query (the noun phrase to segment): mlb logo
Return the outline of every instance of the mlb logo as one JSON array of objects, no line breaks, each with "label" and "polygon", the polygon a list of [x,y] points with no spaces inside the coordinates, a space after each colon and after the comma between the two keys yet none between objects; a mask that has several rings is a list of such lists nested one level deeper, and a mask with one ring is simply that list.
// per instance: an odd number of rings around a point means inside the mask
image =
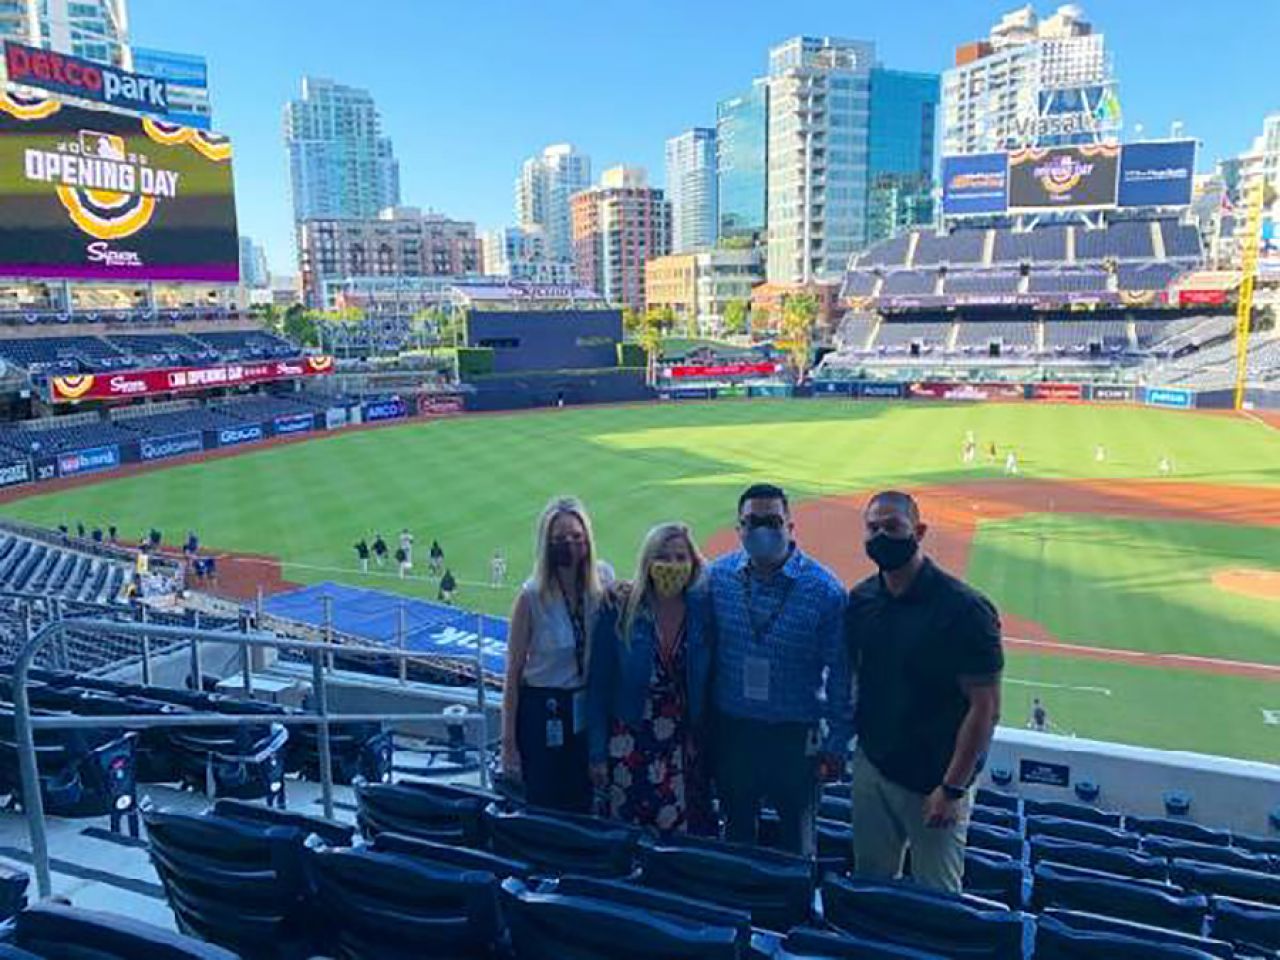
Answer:
[{"label": "mlb logo", "polygon": [[123,161],[126,157],[126,147],[124,138],[119,135],[111,134],[88,130],[81,130],[79,136],[82,156],[106,160]]}]

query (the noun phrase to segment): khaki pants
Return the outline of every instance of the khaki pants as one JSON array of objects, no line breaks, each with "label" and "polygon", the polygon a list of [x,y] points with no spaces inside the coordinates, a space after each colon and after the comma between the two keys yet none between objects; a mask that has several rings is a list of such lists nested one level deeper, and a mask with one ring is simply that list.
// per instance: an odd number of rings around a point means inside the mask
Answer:
[{"label": "khaki pants", "polygon": [[853,759],[852,802],[852,820],[855,873],[871,879],[894,879],[901,876],[905,851],[910,847],[912,879],[921,885],[957,893],[961,891],[968,826],[973,797],[972,788],[959,806],[957,825],[947,828],[925,827],[923,812],[926,797],[900,786],[884,777],[860,750]]}]

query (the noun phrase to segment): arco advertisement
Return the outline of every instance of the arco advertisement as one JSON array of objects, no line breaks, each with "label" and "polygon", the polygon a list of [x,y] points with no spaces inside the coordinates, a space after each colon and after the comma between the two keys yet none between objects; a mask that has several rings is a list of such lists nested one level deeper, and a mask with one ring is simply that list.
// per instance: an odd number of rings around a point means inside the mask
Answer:
[{"label": "arco advertisement", "polygon": [[362,420],[367,423],[404,418],[409,414],[405,402],[397,397],[387,400],[364,403]]},{"label": "arco advertisement", "polygon": [[238,282],[238,244],[230,143],[224,136],[148,118],[71,106],[47,97],[32,97],[8,88],[0,91],[0,276],[113,281],[181,281],[230,284]]},{"label": "arco advertisement", "polygon": [[216,366],[137,370],[117,373],[83,374],[51,377],[47,384],[50,402],[57,403],[92,400],[131,399],[159,394],[180,393],[295,378],[330,375],[333,371],[333,359],[326,356],[312,356],[299,359]]}]

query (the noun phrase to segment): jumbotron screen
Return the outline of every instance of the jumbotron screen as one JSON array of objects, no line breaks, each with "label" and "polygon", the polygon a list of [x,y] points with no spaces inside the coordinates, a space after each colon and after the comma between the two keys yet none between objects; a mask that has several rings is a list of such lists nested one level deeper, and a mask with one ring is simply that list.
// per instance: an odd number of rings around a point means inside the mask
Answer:
[{"label": "jumbotron screen", "polygon": [[151,119],[71,106],[51,98],[27,96],[8,89],[0,92],[0,276],[58,279],[227,283],[238,282],[238,246],[230,142],[223,136]]},{"label": "jumbotron screen", "polygon": [[1038,211],[1060,209],[1078,210],[1115,207],[1117,200],[1117,179],[1121,147],[1113,144],[1088,145],[1022,149],[1009,154],[1008,204],[1011,211]]}]

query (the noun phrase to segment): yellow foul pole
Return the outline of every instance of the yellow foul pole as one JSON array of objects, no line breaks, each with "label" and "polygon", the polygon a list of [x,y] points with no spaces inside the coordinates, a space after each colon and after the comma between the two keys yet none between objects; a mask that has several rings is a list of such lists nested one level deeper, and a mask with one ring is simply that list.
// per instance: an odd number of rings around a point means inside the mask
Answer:
[{"label": "yellow foul pole", "polygon": [[1255,279],[1256,275],[1261,227],[1261,217],[1266,179],[1260,175],[1249,188],[1246,198],[1246,219],[1241,245],[1241,281],[1238,298],[1236,332],[1236,373],[1234,409],[1240,411],[1243,406],[1247,374],[1248,351]]}]

